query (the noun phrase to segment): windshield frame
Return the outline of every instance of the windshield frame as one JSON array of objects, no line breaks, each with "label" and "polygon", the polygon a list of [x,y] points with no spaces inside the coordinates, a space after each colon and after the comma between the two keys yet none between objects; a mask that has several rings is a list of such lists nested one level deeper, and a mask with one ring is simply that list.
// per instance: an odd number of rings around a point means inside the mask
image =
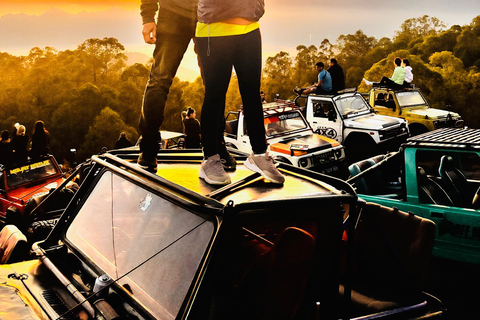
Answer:
[{"label": "windshield frame", "polygon": [[[180,210],[185,214],[190,214],[203,221],[197,227],[206,223],[212,226],[212,231],[208,237],[208,241],[202,243],[195,237],[194,245],[204,245],[204,251],[201,251],[197,264],[192,267],[190,274],[191,278],[187,278],[182,276],[177,278],[183,285],[184,292],[175,292],[177,296],[177,303],[174,312],[178,313],[182,310],[184,302],[190,297],[193,289],[192,285],[197,276],[198,272],[205,267],[205,260],[211,249],[213,241],[217,235],[219,226],[218,218],[213,215],[203,212],[198,213],[172,199],[152,190],[146,185],[139,184],[125,176],[114,171],[106,170],[102,170],[97,176],[86,194],[82,196],[83,200],[73,209],[73,213],[63,227],[61,234],[62,240],[76,256],[99,274],[108,273],[113,280],[120,280],[120,288],[126,282],[138,295],[132,295],[132,299],[147,310],[149,314],[162,318],[175,318],[177,314],[173,314],[166,309],[160,312],[162,306],[159,302],[165,303],[165,301],[159,301],[157,296],[150,296],[148,292],[144,290],[145,284],[139,285],[133,280],[129,279],[129,272],[125,272],[127,276],[123,277],[123,273],[115,268],[115,272],[112,272],[112,268],[108,266],[108,259],[102,260],[101,254],[98,254],[94,261],[90,255],[92,251],[85,251],[86,246],[77,242],[78,238],[72,237],[71,230],[80,226],[75,222],[82,209],[89,211],[87,206],[92,206],[92,201],[97,205],[92,196],[95,192],[102,192],[101,184],[102,179],[108,175],[128,184],[149,195],[153,198],[149,200],[147,195],[143,202],[143,207],[148,210],[148,207],[164,209],[149,203],[154,198],[169,204],[175,210],[175,218],[177,215],[177,211]],[[182,239],[191,233],[187,231],[185,234],[181,234],[172,242],[161,249],[156,251],[152,256],[153,260],[157,259],[161,260],[166,258],[162,254],[172,246],[173,247]],[[111,194],[116,199],[122,199],[122,196]],[[167,227],[163,230],[174,231],[174,229]],[[147,223],[143,223],[143,226],[153,228]],[[89,226],[95,227],[91,220]],[[178,294],[184,295],[178,300]],[[114,226],[110,229],[113,235]],[[136,205],[142,206],[142,203],[136,203]],[[96,251],[96,245],[91,246]],[[158,284],[160,280],[152,281]],[[143,263],[140,263],[141,269],[143,268]],[[165,265],[169,262],[161,262]],[[125,201],[130,202],[131,198]],[[154,265],[158,268],[158,263]]]},{"label": "windshield frame", "polygon": [[[265,132],[267,140],[289,135],[300,133],[306,131],[313,133],[309,123],[305,119],[299,110],[291,110],[280,113],[264,114],[264,120]],[[287,125],[291,127],[293,121],[298,122],[298,123],[302,122],[304,126],[291,129],[286,128]]]},{"label": "windshield frame", "polygon": [[[342,118],[343,119],[347,119],[352,117],[374,113],[373,109],[361,94],[357,92],[350,94],[346,94],[337,96],[333,99],[335,103],[337,110]],[[361,101],[362,103],[362,109],[351,109],[351,111],[346,112],[346,104],[342,103],[343,100],[347,100],[350,99],[356,101],[354,102]]]}]

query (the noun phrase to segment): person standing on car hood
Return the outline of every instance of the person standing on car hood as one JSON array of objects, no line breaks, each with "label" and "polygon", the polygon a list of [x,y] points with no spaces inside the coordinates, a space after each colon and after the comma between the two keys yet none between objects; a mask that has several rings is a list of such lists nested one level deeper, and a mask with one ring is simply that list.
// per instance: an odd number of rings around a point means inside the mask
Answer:
[{"label": "person standing on car hood", "polygon": [[[183,56],[195,34],[197,0],[142,0],[140,9],[143,23],[142,34],[146,43],[155,44],[153,55],[154,61],[152,65],[149,78],[145,90],[139,123],[139,132],[142,137],[140,143],[140,154],[138,160],[139,165],[151,171],[156,170],[157,164],[156,157],[161,139],[159,129],[164,119],[164,111],[169,90]],[[157,24],[155,22],[155,14],[158,10]]]},{"label": "person standing on car hood", "polygon": [[210,184],[227,184],[232,182],[223,165],[231,159],[226,149],[223,137],[225,126],[225,106],[226,94],[234,66],[237,77],[243,104],[243,109],[253,152],[244,163],[246,167],[263,175],[265,179],[277,183],[283,183],[284,179],[275,166],[272,159],[267,153],[263,112],[261,100],[259,95],[262,64],[261,36],[258,22],[264,13],[264,0],[198,0],[198,20],[196,32],[196,40],[200,62],[203,72],[205,88],[205,97],[201,117],[202,141],[204,156],[199,175],[203,179]]}]

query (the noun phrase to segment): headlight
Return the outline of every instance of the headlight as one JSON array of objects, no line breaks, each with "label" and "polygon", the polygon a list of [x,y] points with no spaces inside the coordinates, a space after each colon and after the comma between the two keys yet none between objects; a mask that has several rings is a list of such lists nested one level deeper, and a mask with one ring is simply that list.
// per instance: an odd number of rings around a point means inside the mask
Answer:
[{"label": "headlight", "polygon": [[301,158],[299,161],[299,165],[302,167],[307,167],[309,163],[308,159],[306,158]]}]

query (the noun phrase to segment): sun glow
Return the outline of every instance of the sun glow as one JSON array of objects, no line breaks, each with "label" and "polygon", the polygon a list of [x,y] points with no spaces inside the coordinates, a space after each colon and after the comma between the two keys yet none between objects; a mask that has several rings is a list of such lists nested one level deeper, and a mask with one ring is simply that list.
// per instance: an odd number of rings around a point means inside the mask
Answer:
[{"label": "sun glow", "polygon": [[99,1],[93,0],[44,0],[40,1],[24,0],[2,0],[2,4],[0,7],[0,16],[8,14],[17,14],[40,15],[53,8],[59,9],[71,14],[76,14],[82,12],[93,12],[106,10],[115,7],[127,10],[139,10],[140,0],[103,0]]}]

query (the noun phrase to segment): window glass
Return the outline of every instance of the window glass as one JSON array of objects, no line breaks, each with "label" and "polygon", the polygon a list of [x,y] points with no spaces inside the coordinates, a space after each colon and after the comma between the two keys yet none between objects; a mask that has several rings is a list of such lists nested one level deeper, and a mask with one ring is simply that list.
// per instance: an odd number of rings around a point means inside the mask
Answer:
[{"label": "window glass", "polygon": [[118,282],[123,285],[128,284],[132,290],[134,296],[138,299],[159,319],[174,319],[180,308],[214,231],[214,224],[114,174],[107,172],[100,179],[95,188],[81,208],[67,231],[66,238],[85,256],[96,264],[115,279],[121,278]]},{"label": "window glass", "polygon": [[480,180],[480,160],[479,156],[475,153],[455,152],[437,151],[427,150],[419,150],[416,155],[417,167],[420,166],[425,170],[426,174],[431,176],[438,177],[439,175],[438,171],[440,164],[442,156],[447,155],[451,156],[454,160],[458,169],[460,169],[467,179],[474,180]]},{"label": "window glass", "polygon": [[341,115],[347,115],[354,114],[367,111],[371,111],[369,106],[361,95],[353,95],[355,96],[351,96],[337,99],[336,102],[338,108]]},{"label": "window glass", "polygon": [[57,168],[50,158],[32,163],[22,166],[14,168],[8,170],[7,179],[7,183],[10,188],[23,184],[42,179],[56,174],[59,172]]},{"label": "window glass", "polygon": [[301,130],[307,129],[308,127],[304,119],[298,111],[293,111],[271,116],[264,118],[265,129],[267,137],[271,137],[277,135],[281,135]]},{"label": "window glass", "polygon": [[396,96],[400,107],[405,107],[421,105],[426,105],[427,103],[426,102],[420,93],[421,92],[415,91],[409,91],[407,92],[400,92],[396,93]]},{"label": "window glass", "polygon": [[333,110],[333,105],[331,102],[327,101],[319,101],[314,100],[313,103],[313,109],[314,117],[328,118],[329,112],[331,111],[335,112]]}]

